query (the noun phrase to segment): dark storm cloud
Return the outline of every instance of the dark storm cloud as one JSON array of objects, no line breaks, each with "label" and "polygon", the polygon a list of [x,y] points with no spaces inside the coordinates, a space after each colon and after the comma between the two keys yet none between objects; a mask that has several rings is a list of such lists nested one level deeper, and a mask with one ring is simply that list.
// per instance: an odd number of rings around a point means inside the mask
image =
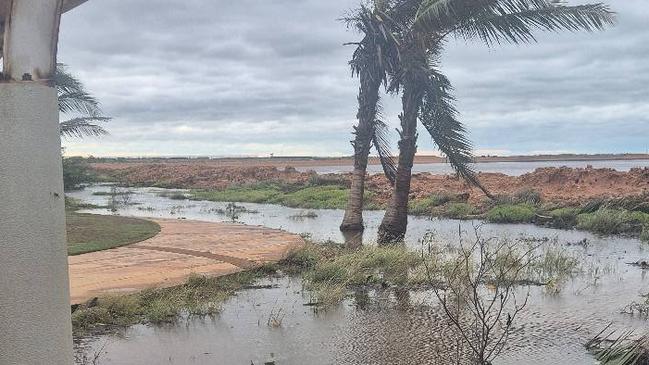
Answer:
[{"label": "dark storm cloud", "polygon": [[[357,0],[276,0],[200,1],[92,0],[64,17],[59,55],[102,101],[106,112],[115,117],[108,127],[113,135],[100,141],[90,140],[68,144],[70,152],[101,155],[143,155],[150,154],[183,155],[304,154],[348,154],[351,125],[355,118],[357,80],[351,79],[347,61],[353,49],[341,44],[359,37],[336,20],[356,4]],[[643,0],[611,0],[610,5],[619,12],[619,25],[613,30],[595,34],[541,34],[537,45],[486,48],[480,44],[450,41],[442,65],[456,87],[458,105],[479,150],[521,153],[536,151],[615,152],[645,150],[643,135],[649,133],[649,62],[649,32],[644,29],[649,16]],[[394,127],[399,107],[397,99],[386,97],[385,115]],[[433,147],[422,131],[421,151],[433,151]]]}]

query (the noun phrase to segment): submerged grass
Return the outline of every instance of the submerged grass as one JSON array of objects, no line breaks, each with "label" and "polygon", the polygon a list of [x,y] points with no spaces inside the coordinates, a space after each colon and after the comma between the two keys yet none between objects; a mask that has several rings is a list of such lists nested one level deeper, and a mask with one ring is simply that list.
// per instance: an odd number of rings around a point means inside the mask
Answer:
[{"label": "submerged grass", "polygon": [[349,287],[379,285],[384,287],[408,285],[410,281],[409,272],[423,265],[422,258],[415,252],[410,251],[404,247],[364,247],[357,250],[346,250],[341,252],[336,256],[327,260],[321,260],[308,272],[304,276],[306,287],[312,294],[317,303],[325,306],[337,303],[343,299],[347,293]]},{"label": "submerged grass", "polygon": [[216,278],[194,275],[190,276],[185,284],[169,288],[151,289],[128,295],[102,297],[73,309],[72,320],[75,331],[83,332],[99,326],[128,326],[140,323],[166,323],[175,322],[182,314],[204,316],[218,313],[221,304],[238,290],[252,283],[264,274],[264,269],[259,269]]}]

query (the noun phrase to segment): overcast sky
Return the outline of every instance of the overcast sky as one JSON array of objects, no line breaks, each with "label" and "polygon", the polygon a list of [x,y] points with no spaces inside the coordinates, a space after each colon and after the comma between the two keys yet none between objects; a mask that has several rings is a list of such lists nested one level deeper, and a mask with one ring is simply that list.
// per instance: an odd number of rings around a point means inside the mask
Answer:
[{"label": "overcast sky", "polygon": [[[101,101],[106,113],[114,118],[107,126],[110,137],[63,141],[69,155],[121,156],[184,155],[234,156],[301,155],[350,155],[351,128],[355,120],[358,79],[352,79],[347,62],[353,50],[342,43],[358,40],[360,36],[336,20],[357,4],[358,0],[93,0],[63,16],[58,60],[65,63]],[[603,33],[539,34],[539,44],[488,48],[480,44],[454,40],[448,43],[442,66],[456,88],[459,109],[478,154],[589,153],[646,152],[649,144],[649,4],[646,0],[608,0],[618,15],[618,26]],[[400,100],[385,96],[385,119],[396,129]],[[423,154],[437,151],[421,130],[418,150]]]}]

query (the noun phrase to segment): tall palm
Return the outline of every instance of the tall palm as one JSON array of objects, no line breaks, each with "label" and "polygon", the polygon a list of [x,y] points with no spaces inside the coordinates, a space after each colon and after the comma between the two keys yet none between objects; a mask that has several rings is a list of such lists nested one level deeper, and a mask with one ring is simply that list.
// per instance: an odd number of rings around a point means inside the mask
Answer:
[{"label": "tall palm", "polygon": [[560,31],[601,30],[614,22],[614,14],[603,4],[568,6],[557,0],[404,0],[406,12],[412,15],[413,2],[418,2],[417,10],[411,22],[401,22],[402,29],[398,30],[402,60],[399,70],[393,75],[392,88],[403,89],[399,162],[392,198],[379,229],[379,242],[384,243],[402,240],[406,232],[412,163],[416,152],[417,121],[420,120],[439,148],[447,157],[460,176],[480,187],[474,172],[469,166],[473,159],[471,145],[466,136],[464,127],[457,117],[457,112],[453,104],[452,88],[448,80],[438,69],[438,60],[447,36],[452,35],[466,39],[478,39],[489,45],[502,42],[527,43],[535,41],[533,30]]},{"label": "tall palm", "polygon": [[388,15],[389,5],[387,1],[374,0],[372,9],[362,4],[350,17],[345,19],[349,26],[356,28],[364,37],[359,43],[351,43],[357,46],[350,64],[352,71],[352,75],[358,75],[360,82],[358,101],[359,105],[357,115],[358,125],[353,128],[355,137],[352,143],[354,150],[354,167],[350,192],[346,211],[340,229],[344,231],[363,231],[363,203],[365,180],[369,154],[372,145],[376,148],[387,177],[393,182],[396,170],[395,164],[391,156],[386,135],[387,125],[380,120],[380,112],[381,108],[379,92],[382,85],[387,85],[387,75],[395,71],[398,63],[398,45],[392,30],[394,26],[392,19]]},{"label": "tall palm", "polygon": [[98,123],[109,121],[111,119],[103,115],[99,101],[87,92],[82,82],[68,72],[64,64],[57,64],[54,80],[58,93],[59,111],[63,114],[71,116],[71,118],[60,123],[60,135],[66,137],[74,137],[81,138],[85,136],[101,136],[109,133]]}]

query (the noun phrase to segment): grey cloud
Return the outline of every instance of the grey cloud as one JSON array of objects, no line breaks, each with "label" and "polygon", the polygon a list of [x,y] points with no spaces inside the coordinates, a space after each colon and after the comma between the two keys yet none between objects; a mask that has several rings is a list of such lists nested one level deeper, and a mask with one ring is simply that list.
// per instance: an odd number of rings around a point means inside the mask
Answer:
[{"label": "grey cloud", "polygon": [[[358,3],[354,0],[242,0],[238,1],[94,0],[64,16],[59,58],[68,64],[103,102],[106,112],[115,117],[108,127],[113,135],[101,141],[67,142],[70,152],[116,155],[161,153],[167,155],[280,153],[350,154],[349,140],[356,109],[357,80],[351,78],[347,62],[353,50],[342,43],[359,38],[336,19]],[[459,108],[478,149],[501,149],[521,153],[537,150],[571,150],[575,152],[635,151],[644,148],[640,135],[647,135],[649,88],[649,34],[644,28],[649,16],[644,0],[610,0],[611,6],[619,12],[619,26],[606,32],[590,34],[538,34],[539,44],[487,48],[474,42],[450,41],[441,65],[455,85]],[[397,126],[399,99],[385,96],[385,116],[393,127]],[[422,131],[421,150],[434,149]]]}]

